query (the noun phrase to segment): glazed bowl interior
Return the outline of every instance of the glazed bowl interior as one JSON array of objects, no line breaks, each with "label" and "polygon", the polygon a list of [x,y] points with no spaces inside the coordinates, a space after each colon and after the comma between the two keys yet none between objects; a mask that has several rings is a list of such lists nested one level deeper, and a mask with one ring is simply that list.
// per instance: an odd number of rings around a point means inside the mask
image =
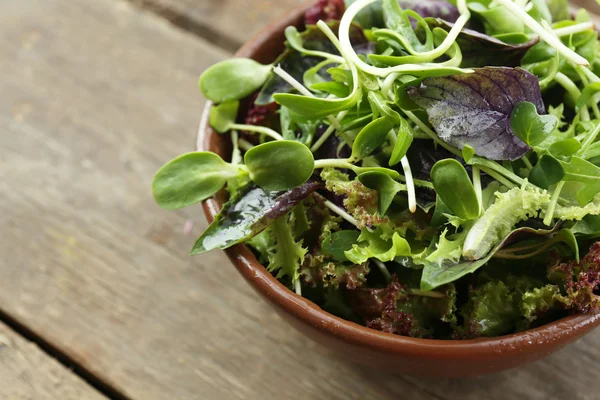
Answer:
[{"label": "glazed bowl interior", "polygon": [[[596,313],[572,315],[540,327],[515,334],[498,337],[467,340],[436,340],[404,337],[373,330],[330,314],[305,298],[297,295],[279,282],[259,263],[253,253],[244,245],[237,245],[225,251],[238,270],[259,294],[286,320],[303,333],[349,359],[375,367],[413,375],[451,377],[476,375],[500,371],[542,358],[586,334],[600,323],[600,314]],[[301,28],[302,19],[306,6],[294,10],[268,27],[245,45],[236,53],[236,57],[247,57],[263,63],[272,63],[284,48],[284,29],[291,24]],[[207,103],[200,125],[197,146],[197,150],[214,152],[229,160],[231,149],[228,138],[213,131],[208,124],[208,112],[211,104]],[[211,222],[226,200],[226,192],[222,192],[203,203],[206,218]]]}]

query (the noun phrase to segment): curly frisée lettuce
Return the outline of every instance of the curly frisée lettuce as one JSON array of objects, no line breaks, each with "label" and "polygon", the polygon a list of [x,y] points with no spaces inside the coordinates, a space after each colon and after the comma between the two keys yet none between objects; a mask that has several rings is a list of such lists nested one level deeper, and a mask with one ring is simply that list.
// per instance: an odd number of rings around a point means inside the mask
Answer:
[{"label": "curly fris\u00e9e lettuce", "polygon": [[193,247],[192,255],[245,243],[252,249],[260,263],[287,287],[337,316],[388,333],[422,338],[455,339],[504,335],[544,324],[571,313],[587,312],[600,308],[600,214],[600,41],[585,9],[570,18],[567,0],[452,0],[319,0],[307,10],[304,26],[287,27],[283,51],[271,65],[238,58],[217,63],[202,74],[198,86],[213,103],[209,124],[231,147],[231,156],[198,151],[177,157],[157,171],[151,190],[159,206],[170,210],[193,205],[219,193],[230,198]]}]

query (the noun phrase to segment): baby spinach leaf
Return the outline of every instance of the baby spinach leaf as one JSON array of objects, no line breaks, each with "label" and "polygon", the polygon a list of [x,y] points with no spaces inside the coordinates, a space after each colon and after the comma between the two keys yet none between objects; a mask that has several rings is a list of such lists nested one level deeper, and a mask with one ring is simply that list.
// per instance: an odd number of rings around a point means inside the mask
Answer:
[{"label": "baby spinach leaf", "polygon": [[414,137],[413,130],[405,119],[401,117],[400,124],[397,128],[398,131],[396,141],[393,148],[390,156],[389,165],[393,166],[399,163],[404,156],[406,155],[409,148],[412,143]]},{"label": "baby spinach leaf", "polygon": [[566,244],[572,251],[576,261],[579,262],[579,248],[578,243],[573,231],[567,228],[563,228],[554,235],[554,239],[558,241]]},{"label": "baby spinach leaf", "polygon": [[597,166],[579,157],[574,156],[569,163],[563,163],[564,171],[565,172],[564,179],[566,181],[580,182],[584,184],[575,195],[577,201],[583,206],[590,202],[600,191],[600,167]]},{"label": "baby spinach leaf", "polygon": [[567,0],[545,0],[552,17],[552,21],[560,21],[569,19],[570,17],[569,5]]},{"label": "baby spinach leaf", "polygon": [[310,182],[285,192],[269,192],[251,183],[239,191],[237,196],[229,200],[207,229],[199,238],[191,251],[192,255],[203,253],[215,249],[225,249],[238,243],[246,241],[261,232],[275,220],[283,215],[287,214],[294,206],[307,197],[322,185],[317,182]]},{"label": "baby spinach leaf", "polygon": [[370,172],[363,173],[358,176],[358,180],[366,187],[377,191],[378,197],[378,212],[382,217],[386,213],[394,198],[399,191],[406,190],[406,186],[397,182],[387,174],[382,172],[372,171]]},{"label": "baby spinach leaf", "polygon": [[344,252],[352,249],[352,247],[358,240],[360,232],[356,230],[344,230],[335,232],[324,238],[321,246],[322,252],[337,261],[343,262],[348,260],[344,253]]},{"label": "baby spinach leaf", "polygon": [[544,42],[539,42],[529,49],[525,55],[522,60],[522,64],[533,64],[542,62],[554,58],[558,51],[553,47]]},{"label": "baby spinach leaf", "polygon": [[473,147],[478,155],[494,160],[515,160],[525,155],[530,148],[511,132],[509,121],[514,106],[523,101],[530,101],[536,106],[538,113],[543,114],[545,110],[541,97],[538,80],[534,75],[520,68],[487,67],[475,69],[475,73],[425,79],[419,87],[409,86],[406,90],[412,99],[427,112],[430,121],[440,138],[449,144],[461,149],[467,144]]},{"label": "baby spinach leaf", "polygon": [[263,65],[253,60],[245,58],[233,58],[218,63],[208,68],[201,76],[199,82],[200,91],[210,100],[217,103],[233,100],[239,100],[246,97],[260,88],[270,75],[271,71],[271,65]]},{"label": "baby spinach leaf", "polygon": [[[382,10],[383,10],[386,27],[399,33],[402,40],[402,44],[410,54],[414,54],[418,52],[423,52],[433,50],[433,38],[430,31],[426,38],[425,43],[421,43],[415,32],[407,14],[399,5],[397,0],[383,0]],[[418,19],[422,19],[419,15],[415,15]],[[413,13],[411,16],[416,17]]]},{"label": "baby spinach leaf", "polygon": [[[354,20],[354,22],[359,23],[362,28],[367,29],[384,26],[384,21],[383,17],[382,4],[380,1],[377,1],[362,9],[357,15]],[[358,0],[344,0],[344,1],[347,8]]]},{"label": "baby spinach leaf", "polygon": [[535,20],[538,22],[545,21],[551,24],[552,20],[552,17],[547,4],[546,5],[546,0],[531,0],[529,9],[527,13]]},{"label": "baby spinach leaf", "polygon": [[469,145],[465,145],[462,150],[462,152],[461,150],[462,156],[466,163],[468,163],[470,160],[475,154],[475,149]]},{"label": "baby spinach leaf", "polygon": [[337,97],[342,98],[347,97],[350,93],[350,88],[344,84],[339,82],[330,81],[324,82],[316,83],[310,86],[311,89],[330,94],[332,94]]},{"label": "baby spinach leaf", "polygon": [[182,208],[200,202],[212,196],[222,188],[228,179],[235,177],[241,173],[238,167],[225,162],[217,154],[209,152],[192,152],[180,156],[169,162],[159,169],[154,178],[152,185],[152,191],[156,202],[163,208],[172,210]]},{"label": "baby spinach leaf", "polygon": [[381,117],[371,122],[360,131],[354,141],[352,151],[351,159],[359,160],[371,154],[375,149],[383,144],[386,139],[388,134],[393,129],[393,124],[387,117]]},{"label": "baby spinach leaf", "polygon": [[390,107],[387,101],[381,92],[377,91],[369,91],[368,96],[368,100],[371,106],[374,115],[381,115],[385,116],[395,125],[400,124],[400,120],[401,118],[398,112],[397,112]]},{"label": "baby spinach leaf", "polygon": [[453,282],[467,274],[472,273],[487,263],[499,250],[508,245],[527,236],[544,235],[549,235],[556,231],[558,224],[551,229],[536,229],[529,227],[521,227],[510,231],[490,250],[486,253],[484,257],[478,260],[470,260],[463,258],[457,261],[454,255],[452,255],[452,247],[449,248],[448,257],[437,262],[426,261],[423,270],[420,286],[421,290],[428,291],[448,283]]},{"label": "baby spinach leaf", "polygon": [[300,115],[315,119],[320,119],[339,112],[345,110],[352,108],[358,101],[362,99],[362,91],[360,88],[352,92],[348,97],[339,99],[324,99],[313,97],[308,97],[300,95],[281,93],[273,95],[274,100],[281,105],[289,108]]},{"label": "baby spinach leaf", "polygon": [[510,119],[510,127],[515,135],[528,145],[532,146],[536,146],[545,141],[556,128],[559,122],[556,116],[550,115],[538,115],[535,104],[528,102],[519,102],[513,109]]},{"label": "baby spinach leaf", "polygon": [[475,13],[482,21],[486,32],[489,35],[494,35],[506,33],[523,32],[525,28],[524,24],[520,18],[516,18],[508,9],[500,5],[492,7],[485,5],[480,2],[470,2],[468,5],[469,9]]},{"label": "baby spinach leaf", "polygon": [[469,220],[477,218],[480,212],[480,206],[478,198],[472,183],[463,165],[454,159],[447,159],[436,162],[431,171],[431,178],[436,192],[446,206],[457,216],[465,220]]},{"label": "baby spinach leaf", "polygon": [[301,143],[295,141],[283,140],[264,143],[254,147],[247,151],[244,156],[244,161],[253,182],[267,190],[276,191],[291,189],[304,183],[309,179],[313,172],[314,168],[314,159],[312,154],[308,147]]},{"label": "baby spinach leaf", "polygon": [[600,215],[588,215],[579,221],[578,220],[572,228],[571,226],[571,231],[576,235],[588,239],[592,239],[600,237]]},{"label": "baby spinach leaf", "polygon": [[411,97],[408,92],[408,87],[418,87],[425,78],[417,78],[411,80],[407,82],[404,82],[395,86],[395,91],[396,103],[402,110],[413,111],[420,110],[419,106]]},{"label": "baby spinach leaf", "polygon": [[[521,65],[521,61],[525,55],[535,44],[539,42],[539,38],[529,39],[525,42],[516,44],[507,43],[494,37],[486,35],[471,29],[463,28],[456,40],[462,54],[462,60],[461,67],[470,67],[498,66],[515,67]],[[432,30],[437,27],[449,32],[455,24],[439,18],[427,18],[426,22]]]},{"label": "baby spinach leaf", "polygon": [[557,141],[551,144],[548,148],[549,153],[556,157],[563,158],[567,158],[573,155],[578,152],[581,148],[581,142],[574,138],[569,138],[563,140]]},{"label": "baby spinach leaf", "polygon": [[451,210],[444,204],[441,198],[437,195],[435,206],[430,225],[434,227],[440,227],[448,221],[446,214],[450,214]]},{"label": "baby spinach leaf", "polygon": [[560,162],[550,155],[543,155],[534,168],[530,172],[528,178],[530,182],[541,188],[546,189],[562,180],[564,176],[564,169]]},{"label": "baby spinach leaf", "polygon": [[237,117],[239,105],[239,101],[230,101],[217,105],[213,105],[210,109],[210,113],[209,118],[210,126],[215,129],[219,133],[224,133],[230,130],[230,126],[235,123]]}]

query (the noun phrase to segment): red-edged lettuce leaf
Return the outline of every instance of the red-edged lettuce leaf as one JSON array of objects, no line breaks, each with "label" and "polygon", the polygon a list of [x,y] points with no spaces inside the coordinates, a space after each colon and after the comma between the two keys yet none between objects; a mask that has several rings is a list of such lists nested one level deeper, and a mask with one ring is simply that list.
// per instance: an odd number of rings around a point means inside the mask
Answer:
[{"label": "red-edged lettuce leaf", "polygon": [[334,20],[340,20],[344,13],[345,9],[345,5],[344,0],[319,0],[305,11],[305,25],[314,25],[320,20],[327,22]]},{"label": "red-edged lettuce leaf", "polygon": [[513,133],[510,127],[510,118],[513,108],[519,103],[525,101],[533,103],[536,107],[538,114],[545,114],[545,108],[541,96],[538,78],[522,68],[495,67],[475,68],[473,73],[442,77],[427,78],[418,86],[408,86],[407,91],[410,98],[427,112],[429,120],[440,138],[448,144],[461,149],[466,145],[473,146],[477,155],[493,160],[515,160],[520,158],[531,149]]},{"label": "red-edged lettuce leaf", "polygon": [[278,218],[288,212],[301,201],[323,185],[318,182],[308,182],[298,187],[284,192],[269,192],[251,183],[239,191],[237,195],[225,204],[213,222],[199,238],[191,251],[192,255],[206,252],[215,249],[224,249],[249,239],[261,232]]},{"label": "red-edged lettuce leaf", "polygon": [[[456,41],[460,48],[462,53],[462,60],[461,67],[469,68],[489,66],[496,66],[515,67],[520,65],[522,59],[527,51],[533,46],[539,42],[539,38],[535,38],[520,44],[512,44],[506,43],[500,40],[471,29],[463,28]],[[441,28],[448,32],[452,29],[454,23],[438,18],[427,18],[426,21],[432,31],[436,27]]]}]

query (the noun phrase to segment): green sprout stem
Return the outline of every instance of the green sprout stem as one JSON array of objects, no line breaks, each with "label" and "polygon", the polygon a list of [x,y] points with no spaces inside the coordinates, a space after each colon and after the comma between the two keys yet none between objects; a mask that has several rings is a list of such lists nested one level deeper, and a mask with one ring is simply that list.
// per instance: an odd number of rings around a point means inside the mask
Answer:
[{"label": "green sprout stem", "polygon": [[582,32],[589,30],[593,30],[595,25],[591,22],[585,22],[574,25],[565,27],[551,30],[556,36],[561,37]]},{"label": "green sprout stem", "polygon": [[530,170],[534,167],[533,166],[530,161],[527,157],[528,156],[524,156],[522,159],[522,160],[526,167]]},{"label": "green sprout stem", "polygon": [[598,123],[591,132],[587,133],[584,140],[581,145],[581,149],[577,152],[577,155],[582,155],[589,146],[595,141],[597,137],[600,132],[600,123]]},{"label": "green sprout stem", "polygon": [[[313,153],[317,151],[326,141],[336,129],[337,129],[335,125],[331,124],[316,142],[315,142],[311,148],[311,150]],[[347,115],[348,111],[349,110],[344,110],[339,113],[336,118],[339,122],[340,121]]]},{"label": "green sprout stem", "polygon": [[594,114],[595,119],[600,119],[600,110],[598,107],[597,103],[594,101],[593,103],[592,101],[591,107]]},{"label": "green sprout stem", "polygon": [[276,140],[283,140],[283,138],[280,134],[273,130],[267,127],[251,125],[241,124],[234,123],[234,124],[229,125],[229,129],[245,131],[258,133],[263,134],[272,138]]},{"label": "green sprout stem", "polygon": [[548,226],[551,224],[554,214],[559,198],[561,192],[565,184],[565,181],[560,181],[556,186],[553,193],[544,218],[543,223]]},{"label": "green sprout stem", "polygon": [[503,176],[490,168],[480,166],[480,170],[484,172],[489,175],[503,185],[510,189],[516,187],[516,185],[511,182]]},{"label": "green sprout stem", "polygon": [[353,171],[356,172],[361,168],[351,163],[349,159],[320,159],[315,161],[314,165],[315,169],[332,167],[330,168],[349,169]]},{"label": "green sprout stem", "polygon": [[[350,60],[338,38],[336,35],[326,23],[321,20],[317,21],[317,27],[322,31],[341,54],[350,69],[352,76],[353,85],[351,94],[348,96],[352,96],[352,94],[357,92],[360,88],[360,80],[358,74],[357,66]],[[350,46],[353,52],[352,46]],[[341,27],[340,30],[341,33]]]},{"label": "green sprout stem", "polygon": [[[315,98],[313,97],[317,97],[311,92],[303,85],[288,73],[285,71],[279,65],[273,68],[273,72],[279,76],[289,84],[295,89],[305,96]],[[339,120],[334,117],[330,115],[327,117],[330,122],[335,128],[339,128],[340,124]]]},{"label": "green sprout stem", "polygon": [[231,164],[236,165],[241,163],[242,159],[242,157],[239,146],[239,136],[238,131],[232,129],[231,133],[232,147],[233,145],[231,160]]},{"label": "green sprout stem", "polygon": [[381,86],[382,92],[385,96],[392,97],[393,93],[392,94],[392,89],[393,85],[396,80],[401,74],[399,73],[390,73],[385,79],[382,85]]},{"label": "green sprout stem", "polygon": [[296,279],[294,282],[294,286],[295,292],[298,296],[302,296],[301,285],[300,279]]},{"label": "green sprout stem", "polygon": [[[341,20],[339,30],[339,35],[341,46],[341,52],[345,59],[349,61],[363,71],[376,76],[385,77],[393,73],[408,73],[440,68],[435,64],[407,64],[391,67],[383,68],[375,67],[364,62],[360,58],[353,48],[350,39],[350,30],[353,20],[360,11],[378,0],[358,0],[348,7]],[[442,43],[437,47],[430,51],[417,54],[427,58],[432,61],[446,53],[454,43],[460,33],[470,18],[470,14],[465,0],[457,0],[457,6],[461,15],[460,16]],[[472,72],[466,69],[462,72]]]},{"label": "green sprout stem", "polygon": [[[581,92],[572,80],[562,73],[558,72],[555,77],[556,82],[560,84],[567,92],[573,99],[575,102],[581,96]],[[580,112],[582,121],[590,121],[590,116],[587,107],[582,107]]]},{"label": "green sprout stem", "polygon": [[406,115],[410,119],[426,134],[435,142],[445,149],[458,156],[462,156],[462,153],[458,150],[442,141],[432,129],[431,129],[424,123],[412,112],[403,110]]},{"label": "green sprout stem", "polygon": [[239,148],[242,150],[247,151],[254,147],[254,145],[244,139],[240,139],[238,140]]},{"label": "green sprout stem", "polygon": [[406,185],[408,193],[408,199],[409,209],[411,213],[416,212],[417,206],[416,199],[415,186],[410,165],[407,157],[405,155],[401,160],[401,164],[403,169],[406,181]]},{"label": "green sprout stem", "polygon": [[472,166],[472,172],[473,184],[476,194],[480,207],[480,215],[483,211],[483,198],[480,171],[479,167],[475,166]]},{"label": "green sprout stem", "polygon": [[348,222],[356,227],[358,227],[358,222],[349,214],[343,209],[338,206],[332,202],[328,200],[323,196],[319,194],[317,194],[324,202],[325,206],[338,215]]},{"label": "green sprout stem", "polygon": [[532,31],[548,44],[553,47],[562,55],[567,59],[577,64],[586,66],[590,63],[584,58],[563,44],[559,38],[545,28],[532,17],[523,9],[521,8],[511,0],[495,0],[498,4],[502,5],[515,15],[520,20]]}]

